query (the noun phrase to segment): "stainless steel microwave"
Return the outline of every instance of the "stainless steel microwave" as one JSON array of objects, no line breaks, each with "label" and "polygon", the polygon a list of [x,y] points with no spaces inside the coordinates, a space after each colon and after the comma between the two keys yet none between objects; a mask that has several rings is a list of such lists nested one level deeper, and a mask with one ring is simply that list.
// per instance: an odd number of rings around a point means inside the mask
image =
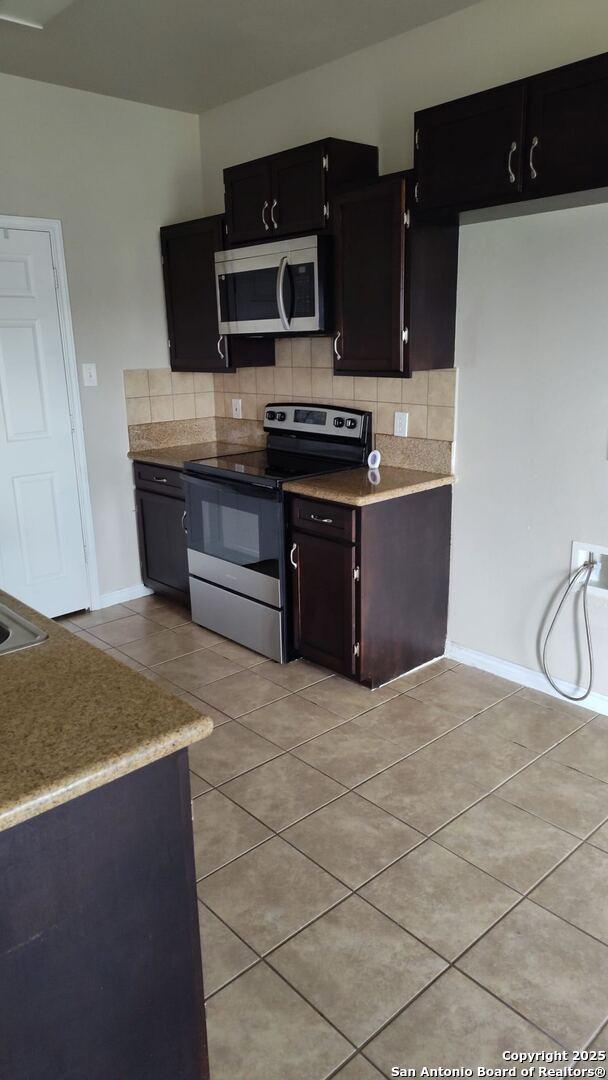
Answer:
[{"label": "stainless steel microwave", "polygon": [[329,291],[331,284],[331,263],[329,257],[329,238],[314,235],[258,244],[215,253],[215,266],[219,334],[289,334],[331,330],[329,323]]}]

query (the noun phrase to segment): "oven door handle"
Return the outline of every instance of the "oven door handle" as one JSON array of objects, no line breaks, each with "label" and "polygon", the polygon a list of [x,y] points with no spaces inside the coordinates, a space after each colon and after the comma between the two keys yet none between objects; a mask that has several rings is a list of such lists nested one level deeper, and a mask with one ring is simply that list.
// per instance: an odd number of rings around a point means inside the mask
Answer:
[{"label": "oven door handle", "polygon": [[288,256],[283,256],[280,261],[277,274],[276,299],[278,309],[282,325],[286,331],[290,331],[290,324],[285,307],[284,300],[283,288],[285,276],[288,264]]},{"label": "oven door handle", "polygon": [[278,489],[264,487],[260,485],[243,481],[233,481],[225,477],[200,477],[187,473],[182,473],[181,477],[188,494],[192,495],[202,489],[218,491],[222,489],[236,493],[244,497],[254,497],[271,501],[280,502],[281,495]]}]

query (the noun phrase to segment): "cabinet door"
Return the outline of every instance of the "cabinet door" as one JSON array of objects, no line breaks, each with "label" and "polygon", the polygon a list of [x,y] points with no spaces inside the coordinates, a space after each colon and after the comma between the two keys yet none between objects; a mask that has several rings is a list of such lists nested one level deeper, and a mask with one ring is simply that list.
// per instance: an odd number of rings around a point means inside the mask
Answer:
[{"label": "cabinet door", "polygon": [[381,375],[400,374],[404,369],[404,344],[405,198],[405,181],[401,178],[390,178],[342,196],[336,202],[335,226],[337,247],[336,274],[337,310],[334,369],[338,373]]},{"label": "cabinet door", "polygon": [[271,158],[272,196],[270,214],[273,234],[280,235],[302,233],[323,229],[326,223],[325,205],[326,195],[326,172],[324,168],[324,148],[321,143],[276,154]]},{"label": "cabinet door", "polygon": [[524,193],[528,195],[550,195],[608,186],[608,55],[603,55],[547,73],[529,80],[524,171]]},{"label": "cabinet door", "polygon": [[418,112],[415,117],[415,139],[416,199],[421,208],[453,208],[457,210],[480,206],[504,203],[517,198],[521,190],[523,125],[525,88],[523,83],[514,83]]},{"label": "cabinet door", "polygon": [[353,574],[355,563],[355,547],[349,545],[296,532],[292,536],[292,569],[294,581],[294,645],[300,655],[327,668],[346,675],[354,675],[356,668],[354,650],[356,635],[355,586]]},{"label": "cabinet door", "polygon": [[215,278],[214,252],[222,248],[221,216],[213,216],[160,229],[171,368],[177,371],[223,371],[229,367],[228,353],[219,338]]},{"label": "cabinet door", "polygon": [[231,247],[238,243],[269,238],[273,232],[270,216],[271,192],[271,170],[269,157],[225,169],[224,172],[226,229],[226,246]]},{"label": "cabinet door", "polygon": [[156,591],[181,599],[189,600],[189,587],[186,535],[184,529],[185,503],[182,499],[174,498],[137,489],[136,496],[139,546],[142,575],[145,584]]}]

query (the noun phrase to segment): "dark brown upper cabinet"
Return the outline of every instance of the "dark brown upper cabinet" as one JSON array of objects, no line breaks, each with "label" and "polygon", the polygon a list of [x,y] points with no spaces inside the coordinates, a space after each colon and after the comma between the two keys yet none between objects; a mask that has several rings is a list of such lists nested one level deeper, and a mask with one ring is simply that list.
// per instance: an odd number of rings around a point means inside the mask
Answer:
[{"label": "dark brown upper cabinet", "polygon": [[334,340],[334,369],[337,374],[408,376],[414,371],[453,366],[458,242],[457,224],[421,225],[412,212],[413,173],[387,176],[365,187],[342,195],[336,201],[336,332]]},{"label": "dark brown upper cabinet", "polygon": [[524,163],[524,195],[542,196],[581,191],[608,185],[608,53],[594,58],[572,64],[529,80]]},{"label": "dark brown upper cabinet", "polygon": [[328,155],[324,153],[323,148],[313,144],[275,155],[271,160],[272,194],[270,213],[273,234],[281,235],[322,230],[325,226],[328,207],[326,200],[326,183]]},{"label": "dark brown upper cabinet", "polygon": [[271,234],[272,228],[270,209],[272,200],[271,163],[270,158],[264,158],[224,170],[225,202],[225,235],[227,243],[252,241]]},{"label": "dark brown upper cabinet", "polygon": [[161,246],[171,368],[176,371],[219,372],[246,366],[267,366],[274,363],[274,340],[258,338],[228,338],[219,334],[216,297],[214,253],[223,247],[223,216],[216,215],[161,228]]},{"label": "dark brown upper cabinet", "polygon": [[518,83],[490,90],[415,113],[415,139],[416,203],[423,208],[482,206],[508,202],[518,197],[522,189],[522,143],[524,127],[524,84]]},{"label": "dark brown upper cabinet", "polygon": [[487,207],[535,197],[567,194],[608,186],[608,53],[532,77],[418,112],[415,116],[415,161],[417,206],[423,211],[459,211]]},{"label": "dark brown upper cabinet", "polygon": [[337,191],[349,184],[364,182],[378,175],[378,152],[376,147],[333,139],[327,139],[282,152],[224,170],[226,217],[225,246],[309,232],[330,231],[332,224],[332,200]]}]

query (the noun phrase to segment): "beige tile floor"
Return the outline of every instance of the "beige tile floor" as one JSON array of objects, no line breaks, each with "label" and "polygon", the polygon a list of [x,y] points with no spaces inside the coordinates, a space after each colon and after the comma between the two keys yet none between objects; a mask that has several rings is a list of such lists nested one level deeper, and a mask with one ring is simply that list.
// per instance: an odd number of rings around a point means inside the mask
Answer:
[{"label": "beige tile floor", "polygon": [[608,1028],[608,719],[444,659],[373,693],[301,660],[282,667],[191,623],[184,609],[153,596],[127,604],[63,620],[69,629],[214,717],[213,736],[190,749],[191,787],[212,1080],[244,1076],[251,1080],[371,1080],[390,1076],[393,1067],[504,1065],[502,1050],[607,1048]]}]

